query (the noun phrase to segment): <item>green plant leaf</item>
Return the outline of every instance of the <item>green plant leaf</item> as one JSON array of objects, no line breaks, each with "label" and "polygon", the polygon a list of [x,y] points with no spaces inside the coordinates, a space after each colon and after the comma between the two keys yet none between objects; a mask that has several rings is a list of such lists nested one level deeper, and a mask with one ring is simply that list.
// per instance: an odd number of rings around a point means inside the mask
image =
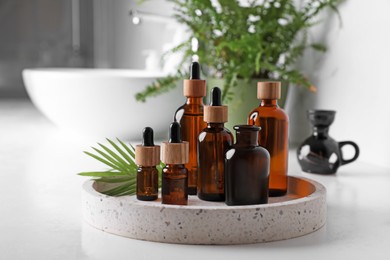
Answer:
[{"label": "green plant leaf", "polygon": [[100,171],[102,172],[96,171],[92,171],[90,172],[81,172],[77,174],[81,176],[98,177],[112,177],[110,178],[121,176],[126,176],[129,174],[121,172],[107,171]]},{"label": "green plant leaf", "polygon": [[116,161],[117,165],[121,165],[124,169],[128,169],[128,163],[122,158],[113,151],[106,147],[105,145],[98,143],[98,145],[106,151],[108,155],[110,155],[113,160]]},{"label": "green plant leaf", "polygon": [[125,192],[132,191],[134,190],[135,192],[135,184],[127,182],[123,184],[118,186],[118,187],[113,188],[108,190],[102,191],[102,193],[111,196],[116,196],[120,195]]},{"label": "green plant leaf", "polygon": [[106,140],[115,148],[115,150],[119,152],[122,156],[129,164],[129,166],[134,164],[134,160],[131,159],[130,156],[112,141],[111,140],[107,138]]},{"label": "green plant leaf", "polygon": [[[130,176],[124,177],[119,176],[116,178],[113,177],[115,176],[100,176],[104,178],[101,178],[94,180],[98,182],[111,183],[118,183],[131,181],[134,182],[135,180],[135,176],[131,175]],[[105,178],[106,177],[108,178]]]},{"label": "green plant leaf", "polygon": [[313,43],[312,45],[311,43],[311,47],[316,50],[322,52],[326,52],[327,49],[325,45],[317,43]]},{"label": "green plant leaf", "polygon": [[[77,175],[93,177],[95,182],[118,184],[118,186],[102,192],[104,194],[111,196],[115,196],[134,195],[136,191],[137,166],[135,163],[135,149],[131,144],[127,145],[117,138],[120,146],[108,138],[107,141],[113,148],[109,148],[108,146],[98,143],[98,145],[105,151],[92,147],[93,150],[97,152],[100,156],[94,154],[89,152],[84,152],[84,153],[110,167],[110,169],[105,171],[94,171],[77,173],[79,174]],[[161,173],[165,165],[161,162],[157,167],[159,174],[159,187],[161,187]]]},{"label": "green plant leaf", "polygon": [[[109,161],[106,160],[96,155],[86,151],[84,151],[84,153],[97,160],[105,164],[110,167],[112,167],[112,168],[117,170],[121,170],[121,168],[114,164]],[[95,149],[94,147],[93,149]]]}]

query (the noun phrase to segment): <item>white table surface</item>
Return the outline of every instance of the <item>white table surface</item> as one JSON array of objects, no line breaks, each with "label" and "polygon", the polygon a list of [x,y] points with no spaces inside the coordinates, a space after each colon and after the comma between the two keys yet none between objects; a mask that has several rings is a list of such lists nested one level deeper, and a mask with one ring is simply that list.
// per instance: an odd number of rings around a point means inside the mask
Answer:
[{"label": "white table surface", "polygon": [[328,215],[327,224],[320,230],[306,236],[288,240],[268,243],[236,246],[199,246],[167,244],[133,240],[102,232],[84,223],[81,214],[81,185],[86,179],[75,174],[80,171],[101,169],[102,165],[84,155],[82,151],[96,145],[95,141],[83,141],[70,138],[62,133],[39,113],[29,101],[0,101],[0,259],[165,259],[237,259],[241,257],[256,259],[371,259],[390,259],[390,169],[385,169],[358,161],[349,165],[341,167],[335,176],[323,176],[301,173],[295,155],[295,150],[290,152],[289,174],[308,177],[320,182],[327,187]]}]

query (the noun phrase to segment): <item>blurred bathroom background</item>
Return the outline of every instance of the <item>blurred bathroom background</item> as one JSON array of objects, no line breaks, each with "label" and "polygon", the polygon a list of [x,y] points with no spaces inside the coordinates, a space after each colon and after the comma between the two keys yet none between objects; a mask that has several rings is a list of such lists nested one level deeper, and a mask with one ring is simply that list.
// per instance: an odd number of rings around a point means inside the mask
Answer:
[{"label": "blurred bathroom background", "polygon": [[[163,51],[171,47],[178,36],[176,28],[169,22],[169,17],[172,13],[171,5],[163,0],[148,1],[138,6],[135,0],[116,0],[112,1],[100,0],[0,0],[0,98],[28,98],[23,84],[21,72],[24,68],[47,67],[78,67],[143,69],[147,66],[151,69],[159,64],[159,57]],[[137,26],[136,22],[131,20],[135,17],[129,15],[130,10],[139,10],[140,14],[135,19],[140,18],[141,26]]]},{"label": "blurred bathroom background", "polygon": [[[135,0],[0,0],[0,99],[28,99],[23,83],[21,73],[24,68],[45,67],[70,67],[156,69],[156,58],[183,35],[176,35],[176,27],[167,25],[166,17],[172,14],[172,6],[164,0],[145,1],[142,5],[138,6]],[[390,143],[389,97],[390,91],[389,81],[390,37],[388,30],[390,26],[390,1],[384,0],[363,1],[347,0],[339,8],[341,21],[333,15],[325,14],[322,23],[310,32],[310,38],[326,43],[328,50],[324,55],[308,51],[298,65],[310,76],[318,90],[315,94],[295,87],[289,93],[290,97],[287,106],[292,124],[290,136],[295,143],[303,140],[309,132],[307,120],[304,114],[307,108],[329,109],[337,111],[335,123],[332,125],[330,134],[337,140],[352,140],[358,143],[361,148],[360,160],[390,168],[390,153],[388,147]],[[128,14],[133,8],[145,13],[141,26]]]}]

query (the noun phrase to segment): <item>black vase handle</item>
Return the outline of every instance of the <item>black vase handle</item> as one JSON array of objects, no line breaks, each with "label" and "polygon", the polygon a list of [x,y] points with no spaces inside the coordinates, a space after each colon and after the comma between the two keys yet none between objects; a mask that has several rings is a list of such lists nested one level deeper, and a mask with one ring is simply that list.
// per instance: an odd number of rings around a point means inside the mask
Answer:
[{"label": "black vase handle", "polygon": [[[344,141],[342,142],[338,142],[341,155],[341,165],[344,165],[350,163],[354,161],[358,158],[360,152],[359,148],[357,144],[351,141]],[[354,147],[355,151],[355,156],[354,154],[353,158],[346,160],[344,160],[341,148],[345,145],[350,145]]]}]

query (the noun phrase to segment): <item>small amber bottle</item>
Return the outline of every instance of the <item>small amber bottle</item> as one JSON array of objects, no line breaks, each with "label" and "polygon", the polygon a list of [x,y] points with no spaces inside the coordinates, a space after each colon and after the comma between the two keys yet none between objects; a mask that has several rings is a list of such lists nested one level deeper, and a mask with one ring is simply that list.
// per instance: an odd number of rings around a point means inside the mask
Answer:
[{"label": "small amber bottle", "polygon": [[225,179],[224,174],[225,152],[229,149],[233,142],[233,136],[229,130],[224,127],[224,123],[228,121],[228,110],[227,106],[222,106],[221,101],[221,91],[218,87],[214,87],[211,91],[211,101],[210,106],[204,106],[204,121],[207,122],[207,126],[200,134],[198,140],[198,193],[198,197],[203,200],[212,201],[225,201]]},{"label": "small amber bottle", "polygon": [[188,171],[184,164],[188,162],[189,147],[188,142],[181,142],[180,123],[174,122],[170,125],[169,140],[170,141],[162,143],[162,160],[166,165],[162,171],[162,204],[183,205],[188,205]]},{"label": "small amber bottle", "polygon": [[260,106],[251,111],[248,118],[248,124],[256,125],[261,127],[261,130],[259,134],[259,145],[265,148],[269,151],[271,157],[270,164],[270,170],[269,193],[270,196],[281,196],[286,194],[287,190],[288,152],[288,116],[278,105],[277,101],[281,96],[281,82],[258,82],[257,89],[257,96],[261,101]]},{"label": "small amber bottle", "polygon": [[149,201],[158,199],[158,171],[156,165],[160,164],[160,146],[155,146],[154,143],[153,133],[153,129],[149,127],[145,127],[143,131],[143,141],[142,145],[137,145],[135,151],[135,161],[138,166],[137,173],[137,182],[136,195],[138,200]]},{"label": "small amber bottle", "polygon": [[188,193],[191,195],[196,195],[197,193],[198,164],[197,159],[197,140],[199,133],[206,127],[206,123],[203,120],[203,99],[206,94],[206,81],[200,79],[200,66],[198,62],[192,62],[190,70],[190,79],[184,80],[183,93],[187,98],[186,102],[183,106],[179,107],[174,116],[174,120],[180,123],[181,127],[181,136],[183,141],[189,142],[189,161],[185,165],[189,172],[188,179]]}]

